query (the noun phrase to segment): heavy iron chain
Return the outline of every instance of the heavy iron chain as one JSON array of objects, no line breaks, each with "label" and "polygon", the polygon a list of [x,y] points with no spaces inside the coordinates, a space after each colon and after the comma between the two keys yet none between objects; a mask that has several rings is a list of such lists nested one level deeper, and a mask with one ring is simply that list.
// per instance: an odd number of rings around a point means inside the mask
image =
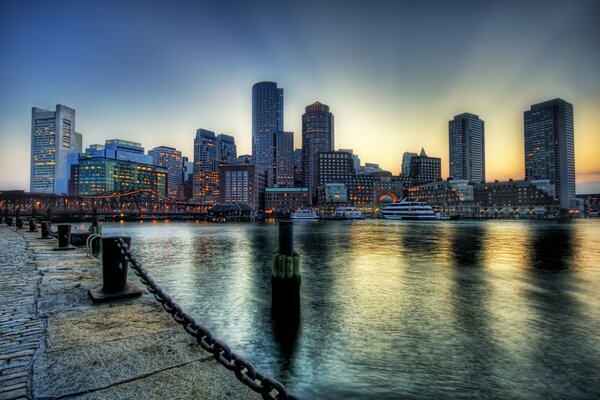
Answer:
[{"label": "heavy iron chain", "polygon": [[297,399],[293,395],[289,394],[283,385],[272,377],[266,376],[257,371],[251,362],[233,352],[226,343],[214,337],[209,329],[197,323],[194,318],[184,312],[178,304],[173,301],[152,278],[137,259],[133,255],[129,247],[123,238],[117,238],[117,244],[125,260],[129,262],[134,272],[140,279],[147,289],[171,316],[178,323],[183,326],[184,330],[195,338],[202,348],[213,355],[216,360],[228,370],[233,371],[238,380],[256,392],[261,394],[264,399]]}]

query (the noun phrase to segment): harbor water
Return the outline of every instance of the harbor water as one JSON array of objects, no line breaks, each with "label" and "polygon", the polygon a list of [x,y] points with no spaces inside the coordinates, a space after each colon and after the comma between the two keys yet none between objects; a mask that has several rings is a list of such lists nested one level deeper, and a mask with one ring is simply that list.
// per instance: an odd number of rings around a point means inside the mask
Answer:
[{"label": "harbor water", "polygon": [[408,222],[377,220],[355,221],[302,221],[295,224],[295,248],[302,256],[301,315],[298,323],[284,325],[271,317],[271,257],[278,247],[278,228],[275,222],[256,223],[134,222],[104,224],[104,234],[124,234],[132,237],[132,250],[158,283],[186,310],[234,350],[250,359],[258,370],[281,381],[293,394],[305,399],[374,398],[525,398],[529,399],[600,398],[600,220],[552,221],[464,221]]}]

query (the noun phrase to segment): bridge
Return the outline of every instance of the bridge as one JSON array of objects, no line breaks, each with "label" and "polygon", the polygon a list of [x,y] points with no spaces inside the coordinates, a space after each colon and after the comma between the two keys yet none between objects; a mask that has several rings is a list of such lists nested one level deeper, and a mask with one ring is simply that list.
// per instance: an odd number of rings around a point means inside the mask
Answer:
[{"label": "bridge", "polygon": [[141,189],[127,192],[87,196],[72,196],[41,193],[32,193],[21,191],[0,191],[0,211],[12,214],[19,212],[22,216],[37,214],[42,214],[67,217],[83,217],[92,215],[94,208],[99,216],[112,219],[120,218],[124,219],[131,218],[161,218],[168,219],[205,218],[212,204],[191,203],[170,198],[148,189]]}]

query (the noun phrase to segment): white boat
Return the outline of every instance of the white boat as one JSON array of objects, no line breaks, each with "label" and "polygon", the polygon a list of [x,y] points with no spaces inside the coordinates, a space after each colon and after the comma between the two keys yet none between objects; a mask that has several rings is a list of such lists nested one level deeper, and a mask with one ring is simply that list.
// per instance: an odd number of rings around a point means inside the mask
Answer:
[{"label": "white boat", "polygon": [[392,203],[381,210],[381,214],[385,219],[396,220],[433,220],[440,219],[438,214],[436,214],[431,206],[425,202],[419,201],[408,201],[406,198],[401,201]]},{"label": "white boat", "polygon": [[300,208],[295,211],[295,212],[291,214],[290,218],[293,219],[298,220],[313,219],[317,219],[319,218],[316,212],[316,211],[313,210],[309,208]]},{"label": "white boat", "polygon": [[365,217],[363,213],[359,210],[358,210],[354,207],[348,206],[344,206],[346,207],[337,207],[333,215],[334,218],[345,219],[365,219]]}]

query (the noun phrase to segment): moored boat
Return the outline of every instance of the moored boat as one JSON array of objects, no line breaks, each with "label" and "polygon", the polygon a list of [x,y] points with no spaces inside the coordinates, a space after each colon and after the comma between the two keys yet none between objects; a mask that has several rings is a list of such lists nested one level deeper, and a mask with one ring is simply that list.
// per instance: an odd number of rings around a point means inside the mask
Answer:
[{"label": "moored boat", "polygon": [[433,209],[428,203],[420,201],[410,201],[405,198],[399,202],[395,202],[382,209],[381,214],[385,219],[396,220],[435,220],[440,219]]},{"label": "moored boat", "polygon": [[319,218],[316,212],[316,211],[313,210],[309,208],[300,208],[295,211],[295,212],[291,214],[290,218],[296,220],[318,219]]}]

